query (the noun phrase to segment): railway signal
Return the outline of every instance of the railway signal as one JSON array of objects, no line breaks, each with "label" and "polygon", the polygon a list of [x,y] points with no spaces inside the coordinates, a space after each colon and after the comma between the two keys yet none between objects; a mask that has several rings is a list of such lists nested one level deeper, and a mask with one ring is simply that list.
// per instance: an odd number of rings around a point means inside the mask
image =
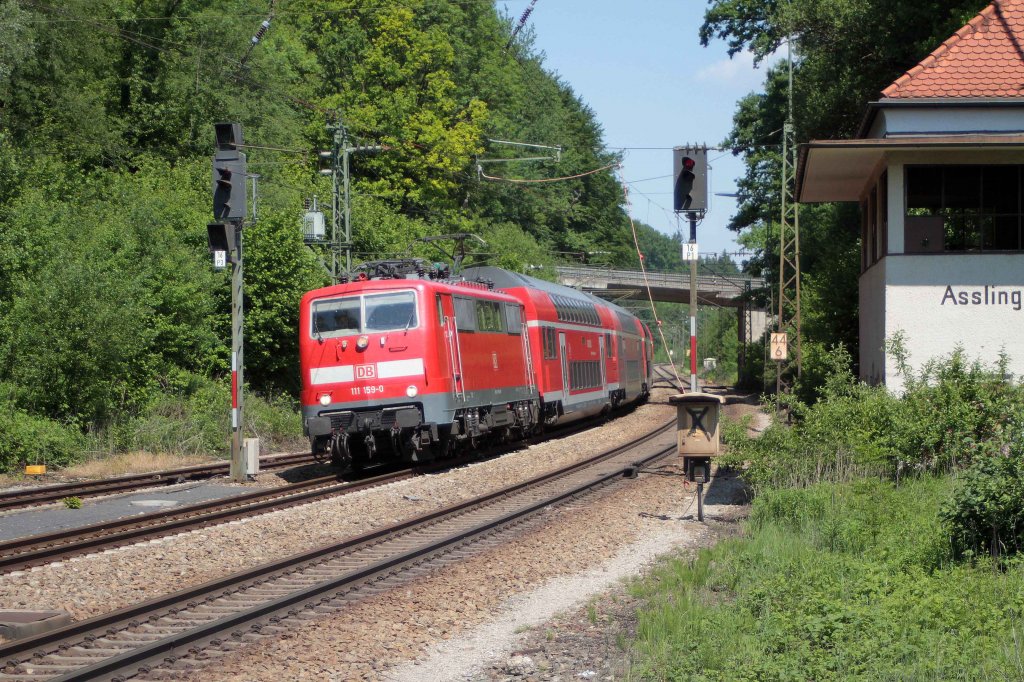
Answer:
[{"label": "railway signal", "polygon": [[237,123],[217,123],[215,126],[217,149],[213,159],[212,184],[214,217],[219,220],[243,220],[248,217],[247,187],[246,182],[247,168],[246,155],[237,149],[242,143],[241,125]]},{"label": "railway signal", "polygon": [[685,213],[690,223],[690,236],[689,243],[684,243],[682,256],[684,261],[690,261],[690,391],[694,393],[698,392],[697,372],[697,340],[696,331],[697,309],[697,289],[698,249],[696,235],[697,220],[704,215],[707,209],[707,146],[688,146],[673,148],[674,181],[673,202],[675,211]]},{"label": "railway signal", "polygon": [[246,181],[246,156],[238,149],[243,145],[241,124],[236,122],[215,123],[216,150],[212,163],[213,215],[219,222],[208,224],[208,242],[215,269],[223,269],[231,264],[231,391],[232,397],[231,420],[231,475],[234,481],[245,482],[251,472],[243,451],[243,385],[244,381],[243,362],[244,336],[242,233],[243,223],[248,216]]},{"label": "railway signal", "polygon": [[702,213],[708,209],[707,184],[707,147],[693,147],[675,147],[674,152],[674,178],[675,182],[673,196],[675,212],[692,211]]}]

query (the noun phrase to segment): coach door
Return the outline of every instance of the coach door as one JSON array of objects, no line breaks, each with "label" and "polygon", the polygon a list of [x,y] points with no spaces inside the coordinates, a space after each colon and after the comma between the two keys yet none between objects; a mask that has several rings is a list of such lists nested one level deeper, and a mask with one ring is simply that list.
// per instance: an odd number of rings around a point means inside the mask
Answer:
[{"label": "coach door", "polygon": [[601,390],[603,396],[608,396],[608,389],[606,373],[606,345],[605,336],[603,333],[598,335],[599,347],[599,361],[598,361]]},{"label": "coach door", "polygon": [[457,400],[464,400],[465,397],[461,354],[452,298],[450,294],[439,294],[438,299],[441,309],[444,340],[444,350],[452,378],[452,387],[453,393]]},{"label": "coach door", "polygon": [[558,336],[559,346],[559,355],[561,362],[563,385],[563,405],[567,404],[569,399],[571,386],[570,382],[569,365],[566,349],[566,336],[564,332],[559,332]]}]

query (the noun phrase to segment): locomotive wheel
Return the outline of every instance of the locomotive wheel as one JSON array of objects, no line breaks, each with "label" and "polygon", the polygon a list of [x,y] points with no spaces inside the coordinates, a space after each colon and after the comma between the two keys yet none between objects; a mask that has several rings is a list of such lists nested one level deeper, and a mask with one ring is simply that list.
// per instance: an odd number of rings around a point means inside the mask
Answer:
[{"label": "locomotive wheel", "polygon": [[317,437],[311,444],[311,453],[315,462],[320,463],[324,462],[330,459],[331,455],[331,439],[328,437]]},{"label": "locomotive wheel", "polygon": [[348,434],[343,432],[335,432],[332,436],[330,442],[331,464],[339,469],[344,470],[351,464],[352,458],[349,446],[349,439]]}]

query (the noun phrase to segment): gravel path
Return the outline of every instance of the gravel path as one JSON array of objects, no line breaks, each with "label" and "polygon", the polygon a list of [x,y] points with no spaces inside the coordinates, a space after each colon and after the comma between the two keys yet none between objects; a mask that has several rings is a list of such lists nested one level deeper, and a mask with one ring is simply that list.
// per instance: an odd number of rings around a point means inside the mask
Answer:
[{"label": "gravel path", "polygon": [[648,404],[601,427],[440,474],[424,476],[378,488],[129,547],[121,548],[0,577],[0,606],[11,608],[62,609],[80,619],[106,612],[347,537],[424,512],[465,500],[581,459],[614,444],[625,442],[647,431],[650,425],[665,421],[675,413],[662,393]]},{"label": "gravel path", "polygon": [[[636,540],[621,548],[613,557],[582,573],[558,577],[525,594],[515,596],[502,605],[497,617],[481,628],[429,649],[424,657],[389,672],[385,678],[394,682],[443,682],[459,680],[617,679],[628,670],[628,643],[634,635],[636,602],[628,593],[625,582],[648,570],[658,558],[692,552],[718,538],[717,526],[736,514],[729,506],[718,505],[706,507],[708,526],[680,516],[666,523],[638,524]],[[677,511],[689,504],[690,495],[678,504]]]}]

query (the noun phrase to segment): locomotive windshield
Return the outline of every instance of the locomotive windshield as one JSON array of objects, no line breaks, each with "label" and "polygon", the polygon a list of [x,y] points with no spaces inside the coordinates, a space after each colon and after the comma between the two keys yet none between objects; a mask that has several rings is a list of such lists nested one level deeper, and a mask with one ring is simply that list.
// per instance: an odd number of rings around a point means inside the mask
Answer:
[{"label": "locomotive windshield", "polygon": [[355,295],[317,301],[313,302],[311,335],[329,338],[371,332],[381,332],[414,328],[418,324],[415,293],[410,291],[377,294]]}]

